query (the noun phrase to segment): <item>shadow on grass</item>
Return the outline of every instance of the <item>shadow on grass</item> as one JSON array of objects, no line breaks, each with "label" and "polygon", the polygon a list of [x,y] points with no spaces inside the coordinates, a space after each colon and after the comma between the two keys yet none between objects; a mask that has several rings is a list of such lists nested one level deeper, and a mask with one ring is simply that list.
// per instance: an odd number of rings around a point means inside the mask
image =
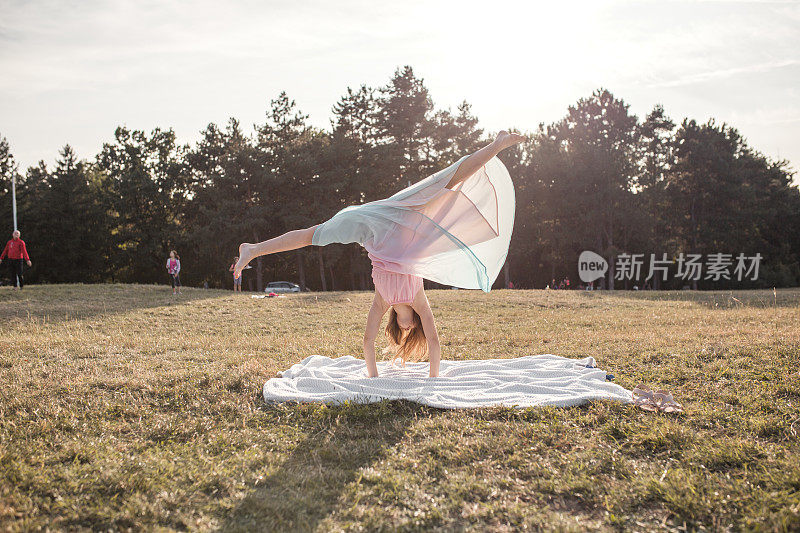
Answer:
[{"label": "shadow on grass", "polygon": [[700,306],[708,308],[726,308],[748,307],[757,308],[796,307],[800,306],[800,290],[793,288],[788,289],[778,289],[773,293],[772,289],[766,290],[736,290],[714,291],[693,291],[689,290],[681,291],[631,291],[627,290],[605,291],[583,291],[587,298],[598,297],[634,301],[677,301],[692,302]]},{"label": "shadow on grass", "polygon": [[219,531],[312,531],[340,505],[353,505],[357,502],[347,500],[345,493],[349,484],[359,480],[359,470],[375,464],[392,452],[393,447],[401,441],[415,418],[438,415],[440,411],[408,402],[385,401],[380,403],[364,405],[352,404],[339,407],[301,406],[297,409],[316,409],[315,420],[308,429],[306,437],[291,453],[279,467],[258,484],[256,489],[242,500],[220,526]]},{"label": "shadow on grass", "polygon": [[15,318],[34,318],[50,323],[124,313],[132,310],[165,307],[226,297],[232,295],[231,291],[191,288],[184,288],[181,295],[173,296],[169,285],[103,284],[86,285],[82,284],[59,284],[57,285],[37,285],[27,286],[21,291],[14,291],[9,287],[0,287],[0,321]]}]

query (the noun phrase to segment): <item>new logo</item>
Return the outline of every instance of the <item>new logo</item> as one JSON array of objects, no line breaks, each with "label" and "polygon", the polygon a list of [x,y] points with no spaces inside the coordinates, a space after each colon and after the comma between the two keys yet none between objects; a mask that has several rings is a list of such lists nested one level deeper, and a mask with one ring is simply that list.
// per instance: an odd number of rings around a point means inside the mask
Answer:
[{"label": "new logo", "polygon": [[592,282],[604,276],[608,269],[608,263],[603,257],[591,251],[583,251],[579,257],[578,266],[579,276],[582,281],[586,283]]}]

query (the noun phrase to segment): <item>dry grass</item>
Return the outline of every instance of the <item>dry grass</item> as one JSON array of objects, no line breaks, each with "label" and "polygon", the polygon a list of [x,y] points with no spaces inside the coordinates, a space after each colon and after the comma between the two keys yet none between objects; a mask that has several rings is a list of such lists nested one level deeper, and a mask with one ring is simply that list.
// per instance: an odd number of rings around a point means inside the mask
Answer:
[{"label": "dry grass", "polygon": [[726,293],[596,293],[533,291],[499,291],[486,295],[462,291],[431,291],[429,295],[440,325],[444,358],[487,358],[549,353],[573,357],[592,355],[628,389],[641,382],[670,389],[688,410],[685,416],[653,414],[605,401],[567,409],[441,411],[401,402],[333,407],[313,405],[266,407],[259,393],[266,378],[313,352],[331,356],[358,354],[370,293],[302,294],[280,299],[255,300],[228,292],[191,290],[175,300],[164,286],[29,286],[22,294],[0,289],[0,528],[12,530],[52,529],[399,530],[649,530],[667,528],[788,531],[800,529],[800,325],[800,290]]}]

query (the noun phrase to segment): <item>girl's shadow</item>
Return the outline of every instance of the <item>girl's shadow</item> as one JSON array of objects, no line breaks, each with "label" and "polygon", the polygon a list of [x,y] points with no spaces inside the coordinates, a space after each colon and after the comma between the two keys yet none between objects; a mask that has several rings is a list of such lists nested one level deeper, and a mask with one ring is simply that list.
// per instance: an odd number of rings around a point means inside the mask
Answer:
[{"label": "girl's shadow", "polygon": [[245,497],[220,526],[220,531],[305,531],[312,530],[339,505],[345,503],[342,499],[347,486],[358,479],[360,470],[379,461],[391,453],[394,446],[401,441],[413,420],[420,417],[438,416],[442,411],[407,402],[385,401],[377,404],[353,405],[327,408],[325,414],[316,417],[307,429],[305,438],[279,467],[258,484],[254,491]]}]

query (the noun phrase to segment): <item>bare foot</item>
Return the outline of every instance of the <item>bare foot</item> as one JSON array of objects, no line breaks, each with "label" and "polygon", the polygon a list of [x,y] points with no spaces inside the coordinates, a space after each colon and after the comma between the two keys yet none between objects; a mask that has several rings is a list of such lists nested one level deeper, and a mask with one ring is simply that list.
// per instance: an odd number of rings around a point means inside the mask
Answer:
[{"label": "bare foot", "polygon": [[253,245],[246,243],[241,243],[239,249],[239,259],[234,267],[234,278],[239,279],[241,276],[242,270],[246,267],[253,258],[253,255],[251,251]]},{"label": "bare foot", "polygon": [[516,133],[511,133],[505,130],[501,130],[498,134],[494,142],[500,147],[500,150],[502,150],[519,143],[523,142],[528,139],[523,135]]}]

